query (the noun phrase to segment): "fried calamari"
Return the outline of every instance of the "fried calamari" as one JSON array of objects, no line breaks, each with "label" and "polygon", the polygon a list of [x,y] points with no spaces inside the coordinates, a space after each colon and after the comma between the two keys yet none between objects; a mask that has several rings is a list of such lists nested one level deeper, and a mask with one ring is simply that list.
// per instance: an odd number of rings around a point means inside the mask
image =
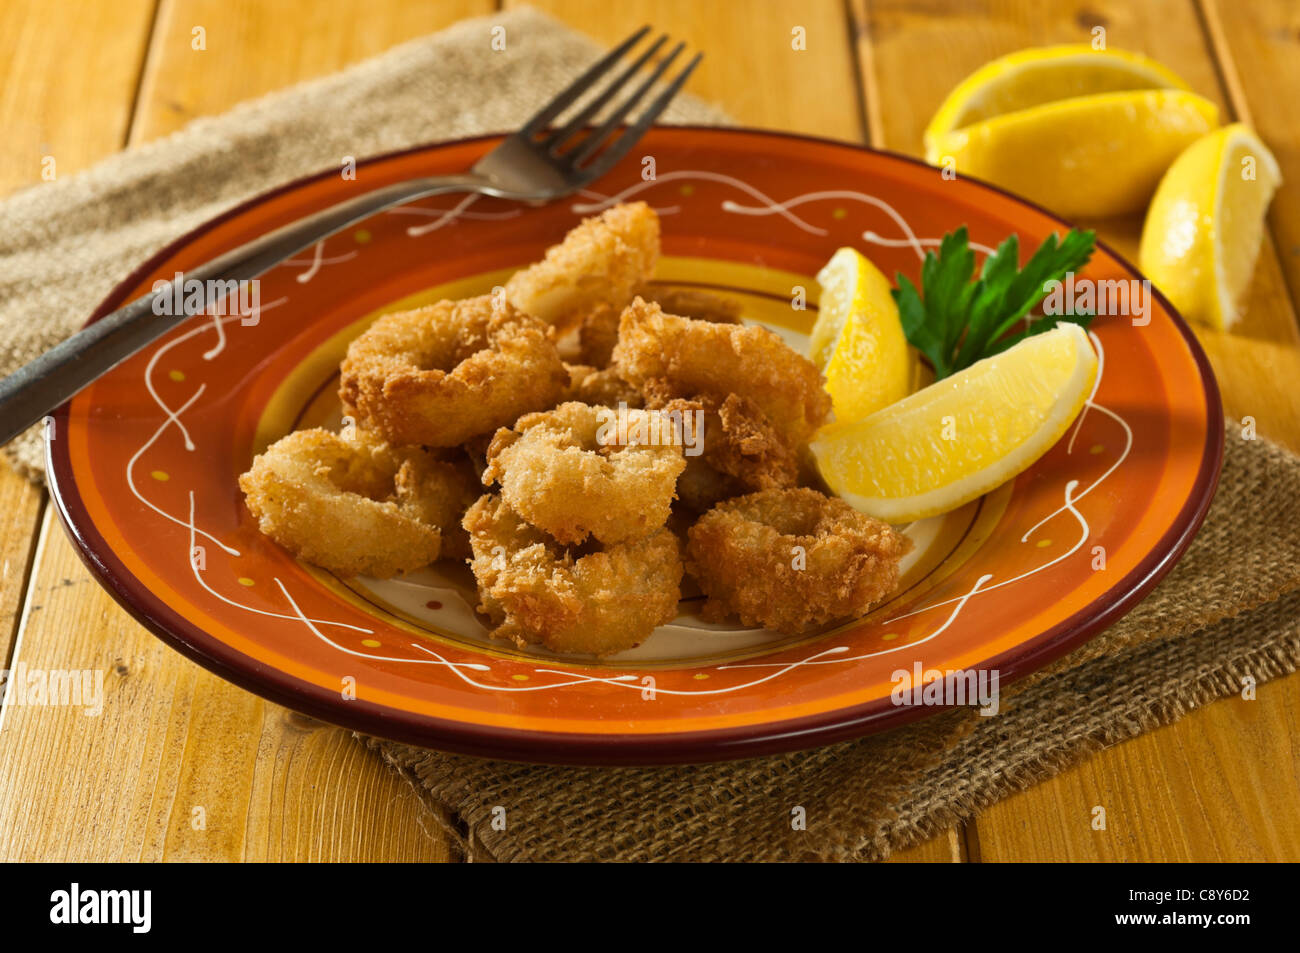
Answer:
[{"label": "fried calamari", "polygon": [[[656,303],[666,313],[714,323],[739,324],[741,312],[739,302],[701,290],[647,285],[637,292],[648,303]],[[607,367],[611,361],[613,350],[618,341],[620,320],[623,308],[602,303],[584,316],[579,331],[579,357],[582,362],[600,368]]]},{"label": "fried calamari", "polygon": [[559,244],[547,249],[543,260],[514,274],[505,285],[506,294],[513,306],[562,330],[576,327],[586,315],[605,305],[619,310],[631,300],[635,291],[652,277],[658,258],[660,233],[658,215],[643,202],[616,205],[572,229]]},{"label": "fried calamari", "polygon": [[570,401],[553,410],[521,417],[512,429],[499,430],[488,449],[484,483],[500,482],[503,500],[524,519],[566,544],[579,543],[591,536],[604,543],[618,543],[645,536],[664,525],[674,498],[677,478],[685,466],[682,445],[666,417],[642,409],[620,411]]},{"label": "fried calamari", "polygon": [[302,559],[340,574],[385,577],[417,569],[439,558],[445,540],[452,551],[466,546],[457,528],[471,486],[469,468],[445,461],[420,448],[394,448],[367,432],[347,428],[340,435],[319,428],[292,433],[276,442],[255,458],[250,469],[238,479],[250,511],[257,520],[260,531]]},{"label": "fried calamari", "polygon": [[708,598],[703,610],[704,618],[717,621],[733,615],[746,625],[763,626],[788,634],[803,634],[831,621],[862,616],[897,586],[899,560],[911,549],[911,541],[884,523],[860,513],[842,501],[806,488],[764,491],[721,502],[696,522],[688,534],[687,569]]},{"label": "fried calamari", "polygon": [[683,569],[676,537],[663,527],[636,540],[589,551],[566,549],[547,534],[523,521],[498,495],[484,495],[470,509],[463,520],[474,550],[471,565],[479,588],[480,609],[494,624],[493,636],[512,640],[520,646],[539,643],[556,652],[608,655],[634,647],[646,639],[658,625],[671,621],[676,615]]},{"label": "fried calamari", "polygon": [[646,382],[644,397],[647,408],[678,415],[686,422],[701,421],[699,439],[690,441],[701,448],[703,459],[714,471],[727,477],[743,492],[751,490],[788,487],[796,484],[799,474],[799,464],[795,450],[749,399],[733,392],[724,398],[709,394],[701,394],[693,398],[673,398],[662,380]]},{"label": "fried calamari", "polygon": [[554,343],[554,333],[547,325],[488,295],[457,302],[443,301],[431,306],[382,317],[351,344],[341,367],[340,397],[346,410],[364,427],[375,430],[391,443],[451,447],[514,422],[520,414],[552,406],[563,394],[570,380]]},{"label": "fried calamari", "polygon": [[763,327],[699,321],[664,313],[660,306],[637,297],[623,313],[612,363],[622,377],[643,391],[652,386],[659,395],[691,399],[705,394],[722,401],[734,393],[749,401],[792,448],[801,446],[830,413],[830,399],[823,388],[820,373],[812,363],[791,349],[779,336]]}]

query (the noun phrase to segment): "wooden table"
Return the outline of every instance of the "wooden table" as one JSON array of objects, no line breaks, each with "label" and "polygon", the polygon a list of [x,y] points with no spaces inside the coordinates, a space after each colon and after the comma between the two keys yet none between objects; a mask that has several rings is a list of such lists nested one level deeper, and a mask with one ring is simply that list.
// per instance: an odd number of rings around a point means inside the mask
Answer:
[{"label": "wooden table", "polygon": [[[0,858],[52,860],[436,860],[450,857],[428,805],[345,731],[293,713],[224,682],[162,645],[115,604],[80,563],[44,493],[0,466],[0,653],[33,667],[107,670],[104,713],[93,719],[72,708],[13,708],[0,735]],[[1088,41],[1094,27],[1105,27],[1109,46],[1143,51],[1167,64],[1230,116],[1252,123],[1277,153],[1288,181],[1300,184],[1300,6],[1289,0],[1042,0],[1038,2],[910,2],[906,0],[624,0],[618,4],[565,0],[532,2],[604,42],[647,21],[671,30],[709,54],[690,87],[748,124],[853,140],[917,154],[923,125],[952,84],[994,56],[1029,45]],[[269,90],[332,71],[466,16],[493,12],[493,0],[4,0],[0,19],[0,193],[39,182],[42,156],[54,155],[60,176]],[[1300,674],[1262,686],[1257,700],[1224,699],[1166,728],[1116,747],[899,857],[910,860],[1300,860]],[[1254,416],[1260,432],[1300,450],[1300,352],[1294,308],[1300,288],[1300,188],[1293,183],[1277,195],[1245,325],[1233,337],[1202,333],[1231,414]],[[1133,256],[1138,222],[1103,225],[1103,237]],[[1108,830],[1091,830],[1092,806],[1106,806]],[[791,30],[805,28],[807,51],[791,50]],[[195,26],[206,30],[206,52],[190,49]],[[191,825],[195,807],[205,810],[206,830]]]}]

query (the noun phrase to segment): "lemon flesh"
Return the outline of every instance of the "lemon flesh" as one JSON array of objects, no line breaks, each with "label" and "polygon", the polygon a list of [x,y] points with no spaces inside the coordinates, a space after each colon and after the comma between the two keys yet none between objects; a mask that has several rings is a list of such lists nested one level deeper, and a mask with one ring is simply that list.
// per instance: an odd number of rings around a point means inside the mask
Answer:
[{"label": "lemon flesh", "polygon": [[816,277],[822,287],[817,320],[810,334],[810,355],[814,364],[823,372],[837,422],[857,420],[908,395],[914,376],[914,366],[888,279],[865,257],[851,247],[837,250]]},{"label": "lemon flesh", "polygon": [[1085,331],[1075,324],[1061,324],[1052,330],[1026,339],[1002,353],[981,361],[859,421],[830,423],[815,435],[810,447],[827,486],[856,509],[891,523],[902,523],[949,511],[971,501],[1027,469],[1059,439],[1087,401],[1096,380],[1097,358]]},{"label": "lemon flesh", "polygon": [[998,184],[1066,216],[1105,217],[1137,211],[1147,202],[1169,163],[1185,148],[1218,124],[1218,109],[1212,102],[1189,91],[1177,76],[1152,60],[1124,51],[1093,51],[1087,46],[1065,46],[1021,51],[991,62],[959,85],[936,113],[924,135],[928,162]]},{"label": "lemon flesh", "polygon": [[1160,183],[1144,224],[1139,254],[1140,267],[1186,318],[1226,330],[1238,320],[1250,285],[1263,236],[1266,210],[1282,179],[1276,158],[1251,130],[1236,123],[1200,138],[1177,158]]},{"label": "lemon flesh", "polygon": [[1071,44],[1021,50],[993,60],[968,77],[952,91],[936,113],[924,134],[927,148],[939,136],[956,129],[999,116],[1056,101],[1114,92],[1148,89],[1188,89],[1183,80],[1158,62],[1136,53],[1121,50],[1096,51],[1086,44]]}]

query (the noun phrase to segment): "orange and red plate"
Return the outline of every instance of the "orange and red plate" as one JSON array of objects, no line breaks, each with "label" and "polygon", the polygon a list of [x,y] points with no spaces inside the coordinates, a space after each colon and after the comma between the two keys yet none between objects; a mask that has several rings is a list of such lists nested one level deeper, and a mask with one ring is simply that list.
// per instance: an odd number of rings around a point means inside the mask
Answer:
[{"label": "orange and red plate", "polygon": [[[1156,293],[1146,323],[1122,316],[1098,317],[1090,328],[1102,362],[1100,381],[1082,415],[1055,447],[1023,475],[959,511],[907,527],[916,544],[896,594],[866,618],[799,639],[697,620],[698,594],[688,590],[678,619],[633,652],[601,661],[522,651],[487,637],[466,569],[441,565],[398,580],[342,579],[300,563],[258,532],[235,481],[258,451],[293,428],[338,422],[334,375],[347,343],[381,313],[432,300],[486,292],[586,217],[619,200],[647,200],[662,216],[664,257],[656,281],[722,291],[743,299],[746,317],[799,341],[815,319],[816,271],[842,245],[858,246],[886,272],[917,276],[923,251],[964,223],[975,245],[992,247],[1014,232],[1030,250],[1064,223],[1004,192],[895,155],[827,141],[744,130],[661,128],[609,176],[573,198],[538,207],[453,195],[394,210],[330,239],[263,276],[258,311],[192,318],[87,388],[48,422],[51,485],[60,513],[87,562],[118,600],[159,637],[221,676],[287,706],[357,730],[431,747],[506,759],[579,763],[644,763],[716,760],[814,746],[891,727],[936,710],[896,701],[912,672],[995,671],[1004,685],[1070,650],[1127,612],[1172,566],[1200,524],[1214,491],[1222,453],[1222,412],[1205,357],[1180,317]],[[303,180],[246,203],[175,242],[122,282],[96,317],[227,249],[364,189],[414,177],[463,171],[498,141],[490,137],[414,149],[360,164],[355,182],[330,173]],[[1129,280],[1141,276],[1102,246],[1084,277]]]}]

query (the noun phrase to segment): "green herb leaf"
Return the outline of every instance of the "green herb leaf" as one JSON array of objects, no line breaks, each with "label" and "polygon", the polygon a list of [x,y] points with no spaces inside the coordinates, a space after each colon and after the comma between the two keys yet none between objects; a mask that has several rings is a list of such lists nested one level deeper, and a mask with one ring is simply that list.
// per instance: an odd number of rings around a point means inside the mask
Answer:
[{"label": "green herb leaf", "polygon": [[[933,365],[936,381],[959,371],[981,359],[1003,351],[1026,337],[1048,330],[1061,320],[1086,326],[1092,315],[1058,315],[1026,318],[1047,292],[1046,284],[1085,267],[1095,247],[1095,232],[1071,229],[1062,240],[1050,234],[1022,269],[1019,265],[1019,240],[1012,234],[985,260],[978,279],[972,281],[976,258],[969,247],[968,232],[964,226],[944,236],[937,253],[927,252],[922,268],[920,292],[905,276],[897,275],[898,289],[893,290],[905,336]],[[1012,334],[1013,327],[1023,320],[1025,327]]]}]

